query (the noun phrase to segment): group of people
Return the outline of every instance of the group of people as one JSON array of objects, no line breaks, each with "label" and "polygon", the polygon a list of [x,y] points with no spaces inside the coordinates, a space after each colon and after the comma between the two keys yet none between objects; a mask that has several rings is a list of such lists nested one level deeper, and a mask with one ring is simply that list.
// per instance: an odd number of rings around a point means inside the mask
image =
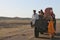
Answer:
[{"label": "group of people", "polygon": [[[35,26],[36,24],[37,19],[39,22],[38,26],[43,27],[43,30],[45,28],[45,24],[49,27],[47,27],[48,29],[48,33],[50,36],[51,38],[52,36],[52,34],[53,36],[56,30],[56,28],[54,26],[54,22],[55,14],[52,14],[52,15],[48,13],[46,15],[43,11],[43,10],[38,11],[39,14],[36,13],[36,10],[33,10],[34,15],[33,13],[32,18],[32,26]],[[51,12],[52,12],[52,11],[51,10]],[[44,23],[44,22],[45,22],[46,23]],[[55,25],[56,25],[56,24],[55,23]]]}]

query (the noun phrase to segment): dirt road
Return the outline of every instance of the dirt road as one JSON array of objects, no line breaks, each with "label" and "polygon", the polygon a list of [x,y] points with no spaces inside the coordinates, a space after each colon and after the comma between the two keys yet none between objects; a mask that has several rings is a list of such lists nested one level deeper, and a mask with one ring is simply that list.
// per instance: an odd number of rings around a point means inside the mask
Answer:
[{"label": "dirt road", "polygon": [[[34,28],[28,27],[30,28],[22,31],[19,31],[17,32],[18,34],[6,37],[0,39],[1,40],[50,40],[49,36],[45,34],[41,34],[39,35],[40,37],[39,38],[35,38],[34,35]],[[58,34],[56,34],[54,39],[52,40],[60,40],[60,23],[57,23],[57,27],[55,28],[57,28],[56,33]]]}]

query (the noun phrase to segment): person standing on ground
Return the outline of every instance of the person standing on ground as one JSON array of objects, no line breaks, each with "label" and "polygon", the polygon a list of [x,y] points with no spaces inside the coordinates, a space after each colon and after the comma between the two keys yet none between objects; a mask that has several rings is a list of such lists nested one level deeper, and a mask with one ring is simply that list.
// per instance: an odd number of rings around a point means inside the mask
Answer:
[{"label": "person standing on ground", "polygon": [[52,17],[51,17],[49,22],[48,25],[48,33],[51,39],[52,37],[53,39],[55,31],[54,28],[54,22]]},{"label": "person standing on ground", "polygon": [[32,22],[32,26],[36,25],[35,24],[35,21],[39,19],[39,17],[37,13],[36,14],[36,10],[33,10],[32,20],[31,24]]},{"label": "person standing on ground", "polygon": [[55,15],[51,9],[50,12],[50,13],[53,19],[54,23],[54,28],[56,32],[56,20]]}]

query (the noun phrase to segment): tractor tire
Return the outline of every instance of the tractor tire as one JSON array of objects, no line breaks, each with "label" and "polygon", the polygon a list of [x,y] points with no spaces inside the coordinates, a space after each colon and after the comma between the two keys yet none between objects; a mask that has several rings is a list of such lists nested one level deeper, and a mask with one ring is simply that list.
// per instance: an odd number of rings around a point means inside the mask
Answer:
[{"label": "tractor tire", "polygon": [[34,34],[37,39],[39,36],[39,32],[37,28],[35,26]]}]

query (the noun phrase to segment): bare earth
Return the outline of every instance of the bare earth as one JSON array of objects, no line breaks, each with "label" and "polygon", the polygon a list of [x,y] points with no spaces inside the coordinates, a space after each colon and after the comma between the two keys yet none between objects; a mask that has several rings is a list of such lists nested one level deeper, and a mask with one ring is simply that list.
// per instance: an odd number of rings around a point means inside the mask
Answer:
[{"label": "bare earth", "polygon": [[[35,38],[34,35],[34,28],[31,28],[30,25],[17,25],[17,27],[13,28],[1,28],[0,31],[0,40],[50,40],[49,36],[45,34],[41,34],[40,33],[39,38]],[[54,38],[53,40],[60,40],[60,21],[58,21],[57,23],[56,30],[57,28],[56,33],[57,33]],[[14,26],[15,26],[15,25],[14,24]]]}]

